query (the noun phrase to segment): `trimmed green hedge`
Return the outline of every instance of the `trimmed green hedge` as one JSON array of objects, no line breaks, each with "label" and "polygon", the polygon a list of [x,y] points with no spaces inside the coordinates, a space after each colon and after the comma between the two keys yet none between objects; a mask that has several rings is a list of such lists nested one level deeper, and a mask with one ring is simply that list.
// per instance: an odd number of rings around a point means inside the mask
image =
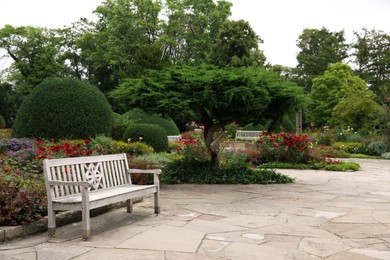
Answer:
[{"label": "trimmed green hedge", "polygon": [[137,108],[127,112],[122,115],[115,117],[114,127],[112,133],[112,137],[117,140],[122,139],[124,131],[129,125],[134,124],[153,124],[160,125],[166,131],[167,135],[179,135],[180,131],[174,121],[170,118],[164,118],[156,114],[147,114],[142,110]]},{"label": "trimmed green hedge", "polygon": [[164,152],[168,151],[168,141],[166,131],[161,126],[154,124],[133,124],[128,126],[125,131],[123,137],[124,141],[128,141],[129,138],[131,138],[131,142],[140,141],[144,142],[149,145],[153,147],[156,152]]},{"label": "trimmed green hedge", "polygon": [[98,88],[86,82],[82,81],[65,78],[51,78],[44,81],[33,90],[31,94],[22,104],[17,114],[13,128],[13,135],[16,137],[30,137],[34,136],[42,138],[67,138],[78,139],[87,138],[99,134],[108,134],[112,126],[113,118],[113,113],[110,105],[103,94]]}]

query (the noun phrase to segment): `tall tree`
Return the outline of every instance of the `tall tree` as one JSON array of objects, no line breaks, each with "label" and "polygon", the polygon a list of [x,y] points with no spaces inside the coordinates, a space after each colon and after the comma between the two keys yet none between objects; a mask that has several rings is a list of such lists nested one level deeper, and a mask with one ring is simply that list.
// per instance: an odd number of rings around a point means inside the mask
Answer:
[{"label": "tall tree", "polygon": [[[329,66],[324,75],[313,78],[313,86],[310,95],[311,99],[308,112],[312,122],[318,126],[331,125],[329,126],[342,125],[347,126],[352,124],[356,127],[361,128],[369,123],[373,118],[378,109],[378,104],[376,104],[374,94],[369,90],[367,90],[366,84],[360,77],[356,76],[348,65],[341,63],[336,63]],[[359,102],[355,101],[360,98]],[[349,103],[354,101],[354,104]]]},{"label": "tall tree", "polygon": [[300,50],[297,55],[298,64],[297,68],[299,72],[300,85],[304,86],[307,91],[310,91],[312,84],[312,79],[323,74],[330,64],[341,62],[348,56],[347,54],[348,46],[345,42],[344,31],[335,32],[331,32],[327,29],[323,27],[322,29],[304,29],[303,33],[298,37],[297,45]]},{"label": "tall tree", "polygon": [[213,50],[211,56],[210,63],[220,66],[232,66],[236,67],[257,65],[264,65],[266,59],[262,51],[259,50],[259,45],[262,41],[252,28],[248,22],[243,20],[233,21],[228,20],[222,24],[219,30],[216,41],[213,46]]},{"label": "tall tree", "polygon": [[382,31],[370,30],[363,28],[363,33],[359,33],[355,32],[356,40],[352,46],[355,50],[354,54],[355,62],[358,66],[357,71],[361,78],[362,78],[369,84],[371,89],[382,97],[381,99],[384,100],[383,92],[381,94],[381,87],[390,86],[390,36]]},{"label": "tall tree", "polygon": [[129,79],[125,81],[115,90],[111,93],[111,97],[127,109],[139,107],[146,111],[164,114],[187,121],[198,117],[204,126],[204,134],[205,144],[210,153],[212,162],[216,167],[219,163],[218,158],[219,141],[224,133],[224,126],[235,121],[243,125],[249,122],[258,122],[265,119],[272,119],[276,122],[283,117],[286,113],[298,108],[303,103],[303,91],[293,83],[283,79],[276,74],[261,68],[227,68],[221,69],[208,65],[198,66],[173,66],[160,71],[150,71],[141,79]]},{"label": "tall tree", "polygon": [[0,30],[0,49],[4,49],[8,55],[12,60],[10,80],[16,82],[16,86],[18,91],[27,95],[32,89],[46,78],[52,76],[61,75],[63,72],[63,67],[62,60],[58,59],[59,55],[59,42],[55,34],[52,30],[42,28],[27,26],[16,27],[9,25],[7,25]]},{"label": "tall tree", "polygon": [[98,20],[95,25],[82,35],[78,40],[78,46],[81,50],[80,56],[87,62],[89,70],[90,81],[98,86],[104,92],[108,92],[118,85],[125,78],[141,76],[146,69],[158,69],[168,65],[168,60],[163,58],[162,48],[156,43],[161,33],[161,20],[159,16],[162,8],[162,4],[160,0],[106,0],[99,6],[95,10]]},{"label": "tall tree", "polygon": [[219,30],[223,22],[227,20],[231,13],[230,9],[232,4],[225,0],[220,0],[216,2],[212,0],[167,0],[165,14],[168,20],[164,27],[164,34],[159,41],[164,47],[164,53],[170,56],[173,62],[193,62],[197,63],[206,62],[208,59]]}]

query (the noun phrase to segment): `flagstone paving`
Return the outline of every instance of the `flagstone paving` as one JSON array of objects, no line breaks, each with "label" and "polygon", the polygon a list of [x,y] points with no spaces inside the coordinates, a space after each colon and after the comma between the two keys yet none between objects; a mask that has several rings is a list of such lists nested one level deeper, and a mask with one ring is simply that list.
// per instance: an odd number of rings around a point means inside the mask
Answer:
[{"label": "flagstone paving", "polygon": [[128,214],[124,208],[117,209],[95,217],[91,218],[92,236],[88,242],[81,239],[81,226],[79,222],[59,227],[55,238],[49,239],[46,233],[41,233],[18,240],[8,242],[0,245],[0,259],[125,259],[203,260],[208,259],[310,259],[346,260],[390,259],[390,160],[376,160],[352,159],[361,164],[361,170],[354,172],[334,172],[310,170],[277,170],[296,179],[294,184],[262,185],[163,185],[161,189],[161,214],[157,216],[153,214],[153,200],[149,197],[134,206],[134,213]]}]

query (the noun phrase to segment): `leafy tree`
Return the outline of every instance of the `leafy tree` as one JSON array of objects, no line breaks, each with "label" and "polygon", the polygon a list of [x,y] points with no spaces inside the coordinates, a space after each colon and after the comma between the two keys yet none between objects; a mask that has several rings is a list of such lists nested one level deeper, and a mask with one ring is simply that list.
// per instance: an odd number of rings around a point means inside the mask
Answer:
[{"label": "leafy tree", "polygon": [[225,0],[220,0],[215,3],[213,0],[166,0],[166,14],[168,22],[163,25],[163,34],[159,41],[164,48],[164,54],[168,55],[174,63],[179,61],[200,63],[208,60],[210,54],[219,30],[222,24],[227,20],[231,13],[230,9],[232,4]]},{"label": "leafy tree", "polygon": [[281,78],[276,74],[261,68],[231,68],[219,69],[210,65],[186,66],[173,66],[160,71],[149,71],[142,79],[129,79],[125,81],[115,90],[111,94],[112,98],[127,108],[138,107],[150,112],[157,112],[187,121],[195,117],[199,118],[204,127],[205,144],[209,151],[213,165],[218,166],[218,158],[219,140],[224,136],[224,127],[234,121],[242,125],[251,122],[255,123],[270,117],[276,122],[283,118],[284,114],[297,108],[304,101],[301,89],[294,84]]},{"label": "leafy tree", "polygon": [[153,0],[106,0],[94,10],[99,20],[94,24],[83,20],[75,27],[69,28],[68,34],[75,35],[75,46],[71,47],[69,52],[74,62],[77,57],[73,56],[72,54],[79,52],[80,60],[83,68],[87,70],[87,74],[90,82],[98,86],[102,91],[106,93],[114,88],[125,78],[141,76],[146,69],[160,69],[169,64],[168,59],[164,58],[161,46],[157,44],[157,40],[161,32],[161,21],[159,17],[162,7],[161,1]]},{"label": "leafy tree", "polygon": [[383,98],[384,93],[380,89],[387,85],[390,86],[390,36],[382,31],[370,30],[363,28],[363,33],[360,34],[355,31],[356,41],[352,46],[355,50],[354,54],[355,62],[358,66],[357,71],[361,78],[363,78],[370,86],[372,90],[381,96],[381,100],[385,99]]},{"label": "leafy tree", "polygon": [[230,65],[235,67],[257,65],[264,65],[266,59],[262,51],[258,50],[258,43],[262,41],[256,34],[249,24],[249,23],[243,20],[235,21],[228,21],[230,20],[224,22],[219,30],[218,35],[211,54],[211,63],[220,66],[226,66]]},{"label": "leafy tree", "polygon": [[352,93],[346,97],[341,99],[338,103],[333,109],[332,115],[340,122],[344,125],[348,125],[354,129],[359,129],[370,128],[374,122],[378,115],[381,109],[379,105],[375,100],[374,93],[367,91],[364,93]]},{"label": "leafy tree", "polygon": [[0,49],[4,49],[12,60],[10,81],[16,81],[17,90],[24,94],[28,94],[32,89],[46,78],[51,76],[60,75],[62,72],[63,66],[62,62],[58,58],[59,51],[58,40],[53,31],[47,29],[28,26],[14,27],[10,25],[7,25],[0,30]]},{"label": "leafy tree", "polygon": [[[311,100],[308,111],[310,119],[318,126],[331,125],[349,125],[353,124],[356,127],[363,127],[363,118],[360,122],[359,116],[367,115],[367,120],[371,119],[377,106],[375,102],[373,93],[367,89],[366,84],[362,79],[354,75],[353,71],[348,65],[341,63],[336,63],[329,66],[324,75],[316,77],[313,81],[313,86],[310,95]],[[362,99],[356,103],[358,97]]]},{"label": "leafy tree", "polygon": [[331,32],[327,29],[323,27],[321,30],[315,29],[305,29],[298,39],[297,44],[300,50],[297,56],[298,63],[297,67],[299,71],[300,85],[304,86],[307,91],[310,91],[312,84],[312,79],[323,74],[330,64],[341,62],[348,56],[347,54],[348,46],[345,42],[344,31],[335,32]]}]

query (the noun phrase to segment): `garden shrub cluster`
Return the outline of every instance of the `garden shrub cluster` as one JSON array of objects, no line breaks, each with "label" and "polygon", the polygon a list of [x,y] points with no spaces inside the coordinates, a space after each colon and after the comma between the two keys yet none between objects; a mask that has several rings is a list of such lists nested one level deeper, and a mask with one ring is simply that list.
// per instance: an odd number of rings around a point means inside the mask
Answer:
[{"label": "garden shrub cluster", "polygon": [[164,172],[161,178],[162,183],[171,184],[185,183],[208,184],[248,184],[252,183],[257,184],[286,183],[290,183],[294,181],[290,177],[277,173],[273,170],[269,169],[252,169],[243,161],[237,161],[227,162],[219,168],[212,167],[210,160],[199,160],[195,158],[185,157],[181,159],[173,161],[163,168]]},{"label": "garden shrub cluster", "polygon": [[269,133],[263,131],[256,142],[256,146],[255,146],[257,158],[258,163],[263,163],[276,161],[280,162],[297,163],[306,163],[312,159],[309,153],[310,140],[307,135],[297,135],[293,133],[285,131],[277,134]]},{"label": "garden shrub cluster", "polygon": [[140,109],[134,109],[127,112],[122,115],[117,116],[114,121],[114,126],[111,134],[113,138],[120,141],[123,137],[124,132],[128,126],[135,124],[155,124],[163,127],[167,135],[179,135],[180,131],[174,121],[170,118],[164,118],[156,114],[148,114]]},{"label": "garden shrub cluster", "polygon": [[51,78],[43,81],[41,84],[34,88],[30,96],[28,96],[19,109],[13,127],[13,135],[16,137],[23,137],[56,138],[66,138],[81,139],[90,137],[99,134],[108,134],[112,126],[113,118],[111,107],[102,92],[96,87],[86,82],[64,78]]},{"label": "garden shrub cluster", "polygon": [[168,151],[168,141],[166,131],[161,126],[153,124],[134,124],[128,126],[124,132],[123,139],[129,141],[141,141],[153,147],[156,152],[164,152]]}]

